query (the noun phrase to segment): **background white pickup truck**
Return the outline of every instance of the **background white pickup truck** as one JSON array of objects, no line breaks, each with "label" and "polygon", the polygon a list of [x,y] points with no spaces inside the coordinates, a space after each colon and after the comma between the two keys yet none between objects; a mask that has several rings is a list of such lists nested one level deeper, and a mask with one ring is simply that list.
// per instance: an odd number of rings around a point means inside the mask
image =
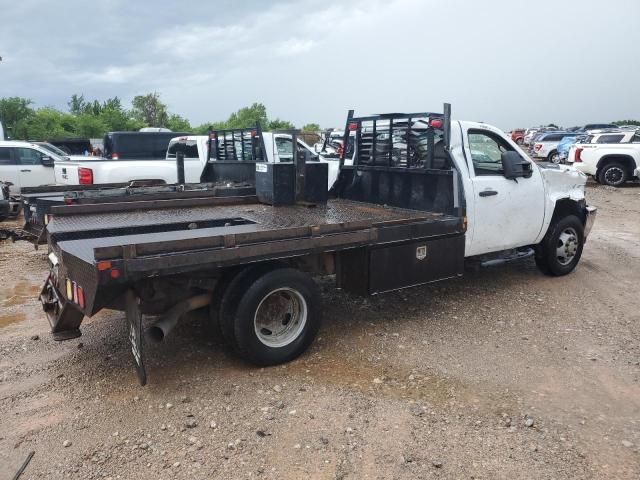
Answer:
[{"label": "background white pickup truck", "polygon": [[[204,135],[196,136],[181,136],[173,138],[169,143],[165,159],[147,160],[122,160],[91,157],[70,161],[57,161],[55,165],[55,177],[56,183],[72,185],[116,183],[124,183],[134,180],[159,180],[168,184],[177,182],[176,155],[176,145],[180,143],[186,144],[185,153],[185,179],[187,183],[198,183],[205,164],[207,160],[208,136]],[[292,138],[290,134],[280,133],[262,132],[268,162],[292,161]],[[300,139],[297,139],[298,147],[301,151],[306,151],[312,156],[316,156],[314,150]],[[335,166],[333,178],[334,182],[337,175],[337,162],[333,162]]]},{"label": "background white pickup truck", "polygon": [[0,141],[0,181],[11,183],[10,189],[12,194],[19,194],[21,188],[55,184],[54,167],[54,161],[61,159],[51,152],[40,146],[30,142],[20,141]]},{"label": "background white pickup truck", "polygon": [[578,171],[594,177],[601,184],[618,187],[631,178],[638,177],[640,166],[640,134],[636,133],[629,143],[603,144],[582,143],[573,145],[570,149],[567,160]]}]

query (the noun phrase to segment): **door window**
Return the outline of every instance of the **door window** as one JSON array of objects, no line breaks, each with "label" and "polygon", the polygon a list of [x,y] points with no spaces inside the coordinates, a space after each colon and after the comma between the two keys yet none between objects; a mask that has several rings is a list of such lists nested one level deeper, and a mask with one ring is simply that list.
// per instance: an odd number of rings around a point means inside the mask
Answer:
[{"label": "door window", "polygon": [[476,177],[477,176],[486,175],[503,175],[502,156],[502,152],[513,150],[513,148],[499,137],[488,132],[470,130],[468,136],[469,147]]},{"label": "door window", "polygon": [[281,160],[285,159],[289,160],[293,158],[292,140],[290,138],[276,137],[275,141],[278,154]]},{"label": "door window", "polygon": [[12,165],[16,163],[12,160],[11,153],[11,148],[7,147],[0,147],[0,165]]},{"label": "door window", "polygon": [[15,148],[17,158],[20,165],[39,165],[41,162],[42,154],[34,149],[28,148]]}]

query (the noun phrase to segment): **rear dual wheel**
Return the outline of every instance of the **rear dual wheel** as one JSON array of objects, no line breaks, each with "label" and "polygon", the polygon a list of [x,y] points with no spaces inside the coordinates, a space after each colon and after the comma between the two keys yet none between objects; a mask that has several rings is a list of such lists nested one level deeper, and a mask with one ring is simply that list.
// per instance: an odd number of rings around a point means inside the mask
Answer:
[{"label": "rear dual wheel", "polygon": [[249,362],[262,366],[274,365],[292,360],[304,352],[313,341],[320,327],[322,314],[321,307],[321,296],[317,286],[311,277],[297,269],[272,266],[255,266],[246,269],[236,274],[232,280],[228,282],[217,306],[217,319],[224,338],[237,354]]}]

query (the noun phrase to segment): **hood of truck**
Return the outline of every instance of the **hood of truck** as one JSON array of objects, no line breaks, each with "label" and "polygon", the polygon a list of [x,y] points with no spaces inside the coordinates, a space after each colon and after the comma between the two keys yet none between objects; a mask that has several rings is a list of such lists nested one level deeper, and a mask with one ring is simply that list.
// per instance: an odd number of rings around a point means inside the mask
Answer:
[{"label": "hood of truck", "polygon": [[571,167],[566,165],[560,165],[544,162],[538,163],[545,186],[546,190],[551,197],[562,198],[570,198],[574,200],[580,200],[585,198],[585,187],[587,180],[587,176]]}]

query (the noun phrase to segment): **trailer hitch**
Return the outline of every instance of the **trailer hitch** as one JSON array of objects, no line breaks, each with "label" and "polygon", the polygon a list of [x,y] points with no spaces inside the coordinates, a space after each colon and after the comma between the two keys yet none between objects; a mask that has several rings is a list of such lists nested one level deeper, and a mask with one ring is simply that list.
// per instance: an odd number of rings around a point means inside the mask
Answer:
[{"label": "trailer hitch", "polygon": [[147,379],[143,358],[142,315],[140,309],[140,299],[134,291],[130,289],[125,292],[125,300],[126,316],[129,328],[129,339],[135,367],[139,382],[141,386],[146,385]]}]

